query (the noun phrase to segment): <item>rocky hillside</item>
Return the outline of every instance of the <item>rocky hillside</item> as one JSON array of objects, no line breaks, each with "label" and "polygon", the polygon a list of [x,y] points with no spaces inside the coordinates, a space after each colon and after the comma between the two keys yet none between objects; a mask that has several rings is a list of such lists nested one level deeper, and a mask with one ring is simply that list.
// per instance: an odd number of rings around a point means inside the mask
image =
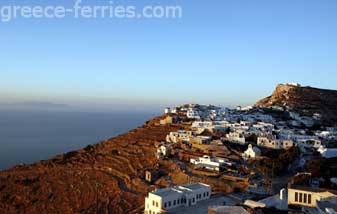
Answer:
[{"label": "rocky hillside", "polygon": [[222,182],[217,179],[203,178],[189,173],[184,170],[175,162],[169,160],[157,161],[156,154],[156,145],[163,141],[169,132],[184,128],[191,124],[173,124],[161,126],[156,124],[160,118],[155,118],[143,126],[132,130],[127,133],[80,150],[57,156],[49,160],[43,161],[30,165],[19,166],[0,172],[0,213],[60,213],[64,214],[71,213],[142,213],[145,195],[154,187],[144,181],[145,170],[159,170],[163,176],[156,183],[161,186],[191,182],[206,182],[212,185],[215,191],[231,192],[236,185],[229,182]]},{"label": "rocky hillside", "polygon": [[316,113],[321,114],[324,121],[329,122],[336,123],[337,119],[337,91],[333,90],[320,89],[316,88],[308,87],[302,87],[298,85],[290,84],[279,84],[276,88],[272,95],[261,100],[256,103],[256,106],[264,106],[268,107],[273,106],[277,106],[288,107],[302,114],[307,116],[311,116]]}]

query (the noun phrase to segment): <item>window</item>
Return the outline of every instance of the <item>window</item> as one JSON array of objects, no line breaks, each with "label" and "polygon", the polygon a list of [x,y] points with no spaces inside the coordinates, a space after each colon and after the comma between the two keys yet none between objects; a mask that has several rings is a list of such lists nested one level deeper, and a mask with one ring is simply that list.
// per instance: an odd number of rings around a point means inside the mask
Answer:
[{"label": "window", "polygon": [[205,195],[207,194],[203,193],[203,197],[207,196]]},{"label": "window", "polygon": [[171,205],[171,201],[168,202],[169,208]]},{"label": "window", "polygon": [[302,203],[302,195],[304,194],[300,193],[299,196],[299,202]]},{"label": "window", "polygon": [[311,204],[311,194],[308,194],[308,204]]},{"label": "window", "polygon": [[167,203],[165,201],[164,206],[165,209],[167,207]]},{"label": "window", "polygon": [[174,200],[173,203],[174,207],[176,204],[176,200]]},{"label": "window", "polygon": [[158,207],[158,202],[156,202],[156,207]]},{"label": "window", "polygon": [[303,202],[306,203],[307,203],[307,194],[303,194]]},{"label": "window", "polygon": [[295,192],[295,202],[298,202],[298,192]]},{"label": "window", "polygon": [[192,203],[195,203],[195,198],[193,198],[192,201]]},{"label": "window", "polygon": [[153,201],[152,205],[155,206],[155,201]]},{"label": "window", "polygon": [[184,202],[183,198],[181,198],[181,204],[185,203]]},{"label": "window", "polygon": [[207,192],[206,195],[209,196],[209,192]]},{"label": "window", "polygon": [[177,203],[179,206],[180,201],[178,198]]},{"label": "window", "polygon": [[152,214],[152,211],[150,209],[149,214]]}]

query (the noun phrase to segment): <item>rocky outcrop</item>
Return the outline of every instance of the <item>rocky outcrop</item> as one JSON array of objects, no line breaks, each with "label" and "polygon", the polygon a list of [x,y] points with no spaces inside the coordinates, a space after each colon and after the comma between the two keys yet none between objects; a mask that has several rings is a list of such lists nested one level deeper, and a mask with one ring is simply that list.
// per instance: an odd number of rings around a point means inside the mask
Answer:
[{"label": "rocky outcrop", "polygon": [[279,84],[274,91],[271,96],[265,98],[257,102],[254,106],[265,107],[277,106],[286,107],[292,109],[302,114],[307,116],[311,116],[316,113],[321,114],[324,121],[335,124],[337,121],[337,91],[333,90],[320,89],[316,88],[308,87],[302,87],[298,85],[290,84]]}]

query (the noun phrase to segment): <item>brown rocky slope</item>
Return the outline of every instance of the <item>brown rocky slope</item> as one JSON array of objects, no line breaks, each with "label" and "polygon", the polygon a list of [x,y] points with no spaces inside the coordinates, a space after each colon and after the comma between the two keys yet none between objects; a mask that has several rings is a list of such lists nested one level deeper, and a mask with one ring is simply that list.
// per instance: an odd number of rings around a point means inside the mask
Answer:
[{"label": "brown rocky slope", "polygon": [[[175,124],[160,126],[155,124],[160,118],[155,118],[143,126],[132,130],[127,133],[80,150],[67,153],[45,161],[41,161],[31,165],[19,166],[0,172],[0,213],[60,213],[64,214],[71,213],[142,213],[145,195],[154,187],[144,181],[145,169],[159,169],[166,175],[170,177],[169,181],[176,184],[190,182],[206,182],[212,185],[215,190],[231,192],[236,184],[221,182],[215,179],[203,178],[185,173],[177,163],[169,160],[158,162],[156,158],[156,146],[163,140],[170,131],[186,128],[187,124]],[[169,186],[168,181],[162,178],[159,184]]]},{"label": "brown rocky slope", "polygon": [[274,91],[271,96],[265,98],[257,102],[254,106],[267,106],[265,107],[276,106],[289,107],[294,110],[302,114],[307,116],[311,116],[316,113],[321,114],[324,121],[332,123],[336,123],[337,119],[337,91],[333,90],[321,89],[309,87],[303,87],[290,84],[279,84]]}]

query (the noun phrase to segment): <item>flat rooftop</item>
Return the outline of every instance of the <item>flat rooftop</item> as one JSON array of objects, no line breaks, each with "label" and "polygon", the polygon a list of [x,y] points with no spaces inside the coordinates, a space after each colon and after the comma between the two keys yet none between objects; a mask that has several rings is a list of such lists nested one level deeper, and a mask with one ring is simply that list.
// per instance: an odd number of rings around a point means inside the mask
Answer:
[{"label": "flat rooftop", "polygon": [[176,186],[171,188],[167,188],[159,189],[155,191],[151,192],[152,194],[157,195],[163,197],[165,197],[171,195],[178,195],[183,193],[181,192],[187,192],[202,189],[206,188],[210,188],[211,187],[205,184],[199,183],[194,183],[192,184],[187,184]]},{"label": "flat rooftop", "polygon": [[329,192],[336,195],[337,193],[337,191],[336,190],[328,189],[320,188],[312,187],[297,185],[291,185],[290,189],[294,189],[306,191],[313,192]]},{"label": "flat rooftop", "polygon": [[192,183],[194,184],[189,184],[179,185],[178,187],[180,186],[181,187],[193,190],[197,190],[207,188],[211,187],[210,186],[205,184],[199,183]]},{"label": "flat rooftop", "polygon": [[157,195],[163,197],[165,197],[171,195],[175,195],[182,194],[175,189],[173,188],[163,188],[165,189],[161,189],[151,192],[152,194]]}]

